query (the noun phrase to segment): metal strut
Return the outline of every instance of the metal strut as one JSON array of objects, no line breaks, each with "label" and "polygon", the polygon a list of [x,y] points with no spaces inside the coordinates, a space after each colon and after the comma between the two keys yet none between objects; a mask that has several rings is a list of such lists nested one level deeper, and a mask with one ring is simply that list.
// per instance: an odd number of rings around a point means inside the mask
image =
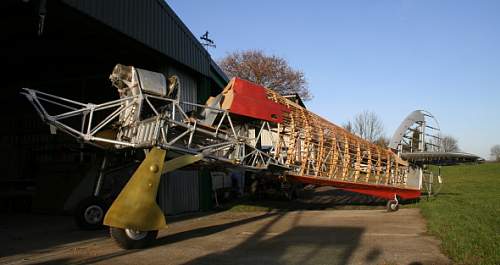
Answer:
[{"label": "metal strut", "polygon": [[159,230],[167,227],[164,215],[156,202],[156,197],[158,190],[160,179],[163,174],[174,171],[178,169],[197,162],[203,159],[203,154],[195,155],[184,155],[164,162],[166,154],[166,150],[154,147],[150,150],[143,161],[110,207],[104,219],[104,224],[112,227],[132,229],[138,231],[150,231]]}]

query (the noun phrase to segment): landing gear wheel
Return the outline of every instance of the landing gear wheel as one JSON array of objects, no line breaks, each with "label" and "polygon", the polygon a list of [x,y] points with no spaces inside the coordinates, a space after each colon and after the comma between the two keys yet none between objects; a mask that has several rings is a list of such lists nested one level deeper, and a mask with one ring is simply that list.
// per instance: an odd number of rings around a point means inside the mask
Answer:
[{"label": "landing gear wheel", "polygon": [[151,231],[139,231],[131,229],[124,229],[120,228],[110,227],[110,235],[121,248],[126,249],[132,249],[143,248],[150,244],[157,236],[158,232],[157,230]]},{"label": "landing gear wheel", "polygon": [[84,230],[91,230],[102,229],[103,227],[102,223],[107,209],[104,202],[100,199],[96,197],[89,197],[89,198],[82,200],[77,206],[75,210],[74,215],[75,221],[78,227]]},{"label": "landing gear wheel", "polygon": [[398,211],[399,209],[399,204],[397,200],[389,200],[387,203],[387,211],[390,212]]}]

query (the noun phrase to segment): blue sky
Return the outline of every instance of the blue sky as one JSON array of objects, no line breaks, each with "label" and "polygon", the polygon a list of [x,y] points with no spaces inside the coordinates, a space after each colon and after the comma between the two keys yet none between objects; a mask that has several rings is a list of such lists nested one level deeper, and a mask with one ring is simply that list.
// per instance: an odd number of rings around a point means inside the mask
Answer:
[{"label": "blue sky", "polygon": [[342,124],[363,110],[370,110],[378,114],[384,122],[386,134],[390,137],[404,118],[412,111],[418,109],[428,110],[438,118],[442,132],[458,138],[460,149],[488,158],[491,145],[500,144],[500,1],[460,1],[456,0],[354,1],[205,1],[167,0],[169,4],[196,36],[201,36],[207,29],[218,48],[208,50],[216,61],[231,52],[249,49],[257,49],[286,58],[293,67],[304,71],[314,98],[306,103],[309,109],[337,124]]}]

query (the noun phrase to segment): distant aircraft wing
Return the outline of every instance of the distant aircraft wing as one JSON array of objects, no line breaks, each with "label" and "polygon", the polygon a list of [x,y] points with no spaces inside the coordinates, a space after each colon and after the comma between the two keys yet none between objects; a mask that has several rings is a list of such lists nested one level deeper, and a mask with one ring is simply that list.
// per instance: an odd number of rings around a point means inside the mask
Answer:
[{"label": "distant aircraft wing", "polygon": [[472,162],[480,162],[485,160],[480,157],[473,154],[462,152],[409,152],[405,153],[401,153],[401,158],[402,158],[412,163],[417,164],[447,165],[452,164]]}]

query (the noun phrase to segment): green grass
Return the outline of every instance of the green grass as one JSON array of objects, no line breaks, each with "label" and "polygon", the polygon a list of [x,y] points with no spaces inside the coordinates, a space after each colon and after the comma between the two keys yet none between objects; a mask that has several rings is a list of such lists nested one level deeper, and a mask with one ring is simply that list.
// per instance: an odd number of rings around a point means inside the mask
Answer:
[{"label": "green grass", "polygon": [[419,205],[423,214],[427,220],[428,232],[442,240],[442,247],[445,253],[457,264],[483,264],[500,265],[500,163],[486,163],[478,165],[460,165],[441,168],[444,179],[444,185],[440,194],[430,200],[422,199]]}]

